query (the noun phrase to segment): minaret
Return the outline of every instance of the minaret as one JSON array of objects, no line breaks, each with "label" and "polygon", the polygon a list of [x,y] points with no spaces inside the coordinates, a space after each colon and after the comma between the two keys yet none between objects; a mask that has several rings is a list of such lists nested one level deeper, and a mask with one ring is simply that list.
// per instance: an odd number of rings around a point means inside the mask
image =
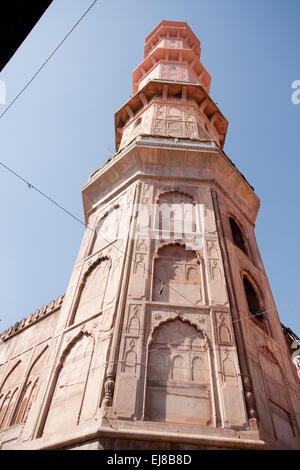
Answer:
[{"label": "minaret", "polygon": [[255,221],[259,207],[259,200],[251,186],[223,151],[228,122],[209,95],[211,78],[200,61],[200,42],[185,22],[162,21],[146,39],[144,60],[133,73],[133,95],[115,114],[116,154],[92,174],[82,193],[87,228],[61,309],[44,370],[43,380],[23,431],[20,448],[190,449],[299,449],[300,391],[254,234]]}]

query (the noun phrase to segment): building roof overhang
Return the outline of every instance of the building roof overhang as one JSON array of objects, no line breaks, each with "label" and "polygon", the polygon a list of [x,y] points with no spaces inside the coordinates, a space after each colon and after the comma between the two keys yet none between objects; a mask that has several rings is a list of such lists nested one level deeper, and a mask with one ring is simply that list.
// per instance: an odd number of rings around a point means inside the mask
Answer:
[{"label": "building roof overhang", "polygon": [[5,2],[5,7],[0,27],[0,71],[2,70],[17,50],[52,2],[53,0],[28,0],[26,1],[14,0],[11,2]]},{"label": "building roof overhang", "polygon": [[213,122],[213,125],[220,137],[221,146],[223,147],[228,126],[228,122],[217,106],[207,93],[201,84],[192,84],[189,82],[177,82],[165,80],[160,80],[152,79],[143,88],[136,93],[120,108],[115,112],[115,127],[116,149],[118,151],[121,140],[123,129],[144,107],[146,102],[150,102],[153,97],[160,97],[162,100],[168,98],[174,98],[183,94],[183,89],[185,90],[184,97],[185,102],[193,101],[205,115],[210,122]]}]

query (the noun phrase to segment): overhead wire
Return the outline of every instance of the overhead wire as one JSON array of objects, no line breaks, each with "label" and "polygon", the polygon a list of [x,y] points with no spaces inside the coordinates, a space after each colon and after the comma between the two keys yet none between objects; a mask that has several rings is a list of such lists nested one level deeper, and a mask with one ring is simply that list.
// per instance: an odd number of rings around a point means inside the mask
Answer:
[{"label": "overhead wire", "polygon": [[[10,103],[0,115],[0,120],[18,99],[33,81],[57,51],[97,2],[99,0],[94,0],[90,6],[85,11],[69,31],[55,48],[30,79]],[[4,163],[0,161],[0,165],[26,184],[28,188],[37,191],[40,195],[59,208],[87,229],[92,231],[106,242],[111,244],[111,242],[107,240],[98,232],[85,223],[62,205],[49,196],[31,183]],[[142,266],[143,269],[159,281],[161,282],[161,289],[160,293],[162,293],[163,288],[166,286],[187,301],[194,307],[198,307],[189,299],[173,287],[166,281],[161,279],[155,274],[123,251],[118,247],[114,247],[125,256],[126,256],[136,264]],[[232,323],[248,319],[250,318],[250,316],[246,316],[232,321]],[[276,309],[276,308],[260,312],[255,315],[260,315]],[[294,302],[299,304],[300,302]]]},{"label": "overhead wire", "polygon": [[53,56],[61,46],[76,28],[83,19],[97,2],[99,0],[94,0],[93,2],[85,11],[69,31],[46,59],[30,79],[15,97],[0,115],[0,120],[7,112],[19,98],[32,82]]}]

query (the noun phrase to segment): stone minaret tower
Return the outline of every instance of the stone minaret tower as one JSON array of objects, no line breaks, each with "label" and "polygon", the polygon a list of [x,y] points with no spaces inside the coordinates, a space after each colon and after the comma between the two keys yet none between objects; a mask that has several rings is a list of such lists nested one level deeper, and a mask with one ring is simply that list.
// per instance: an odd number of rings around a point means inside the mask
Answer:
[{"label": "stone minaret tower", "polygon": [[83,190],[83,202],[87,227],[82,244],[50,343],[42,381],[19,441],[19,448],[187,449],[260,448],[299,449],[300,391],[254,234],[255,219],[259,208],[259,200],[251,186],[223,151],[228,122],[209,95],[211,77],[200,61],[200,42],[185,22],[162,21],[146,39],[143,62],[133,73],[133,95],[115,114],[116,154],[93,173]]}]

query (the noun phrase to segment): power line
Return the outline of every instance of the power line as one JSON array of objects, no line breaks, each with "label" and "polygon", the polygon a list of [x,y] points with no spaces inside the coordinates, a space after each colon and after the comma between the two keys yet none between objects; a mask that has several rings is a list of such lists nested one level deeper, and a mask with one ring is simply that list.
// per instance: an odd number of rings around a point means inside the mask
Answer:
[{"label": "power line", "polygon": [[65,41],[75,29],[79,24],[96,3],[99,0],[94,0],[93,2],[77,21],[74,25],[52,52],[42,64],[32,77],[10,103],[5,109],[0,116],[0,120],[7,112],[23,93],[33,81],[39,73],[53,56]]},{"label": "power line", "polygon": [[[110,245],[111,241],[105,239],[100,233],[100,232],[90,227],[86,224],[80,219],[64,207],[49,196],[13,170],[2,162],[0,160],[0,165],[19,179],[26,184],[28,188],[36,191],[42,196],[55,205],[67,214],[86,228],[90,230],[98,236],[104,241]],[[143,266],[143,269],[159,281],[160,281],[162,285],[161,290],[165,285],[171,290],[187,301],[195,307],[197,307],[193,302],[171,286],[168,282],[159,278],[154,272]],[[129,255],[120,248],[116,246],[115,248],[121,253],[132,261],[137,265],[142,265],[131,256]],[[250,314],[253,316],[259,316],[262,314],[277,310],[277,307],[254,314]],[[232,323],[242,321],[242,320],[251,318],[250,316],[246,316],[238,319],[232,320]],[[284,307],[292,305],[299,304],[300,300],[289,304],[282,305],[279,307]]]},{"label": "power line", "polygon": [[[98,0],[94,0],[94,1],[89,7],[82,15],[63,39],[57,46],[53,51],[47,58],[32,77],[21,90],[7,107],[0,116],[1,119],[5,114],[12,106],[32,82],[38,74],[44,67],[55,53],[74,30],[82,20],[92,8]],[[24,178],[2,162],[0,160],[0,165],[19,179],[26,184],[29,189],[33,189],[52,203],[62,210],[79,223],[95,233],[98,233],[93,229],[91,228],[80,219],[64,207]],[[194,303],[187,298],[183,295],[178,292],[164,281],[160,279],[156,276],[156,277],[162,284],[162,288],[166,285],[172,290],[178,294],[183,298],[189,302],[194,306]],[[124,255],[129,257],[136,265],[140,264],[127,254],[117,247],[118,250]],[[142,268],[153,276],[154,274],[145,267]],[[110,243],[104,237],[100,235],[100,236],[105,242]]]},{"label": "power line", "polygon": [[[70,30],[43,63],[31,78],[6,108],[0,116],[1,119],[28,87],[57,51],[60,47],[76,28],[86,15],[91,10],[98,0],[94,0],[93,2],[81,16]],[[0,165],[26,184],[29,189],[33,189],[63,211],[86,228],[92,231],[102,238],[105,242],[110,243],[109,241],[104,238],[101,234],[87,225],[80,219],[60,204],[53,199],[24,178],[2,162],[0,160]],[[161,279],[143,265],[144,270],[161,282],[160,294],[161,293],[165,285],[194,306],[196,305],[193,302],[171,286],[165,281]],[[139,265],[140,263],[136,261],[129,255],[124,252],[118,247],[116,247],[120,252],[136,264]],[[249,318],[248,316],[232,321],[235,322]],[[260,315],[267,312],[267,311],[256,314]]]},{"label": "power line", "polygon": [[[15,176],[15,177],[19,179],[26,184],[28,188],[37,191],[40,195],[44,197],[48,200],[66,213],[82,225],[93,232],[107,243],[110,244],[111,242],[107,240],[98,232],[86,224],[80,219],[64,207],[42,191],[36,187],[31,183],[2,162],[0,160],[0,165]],[[157,276],[151,271],[144,266],[142,268],[162,283],[164,283],[164,286],[168,286],[172,290],[194,306],[195,308],[195,304],[189,299],[175,289],[171,286],[165,281],[161,279]],[[120,252],[127,257],[137,265],[142,266],[139,262],[133,259],[133,257],[124,252],[122,249],[116,246],[115,248]]]}]

